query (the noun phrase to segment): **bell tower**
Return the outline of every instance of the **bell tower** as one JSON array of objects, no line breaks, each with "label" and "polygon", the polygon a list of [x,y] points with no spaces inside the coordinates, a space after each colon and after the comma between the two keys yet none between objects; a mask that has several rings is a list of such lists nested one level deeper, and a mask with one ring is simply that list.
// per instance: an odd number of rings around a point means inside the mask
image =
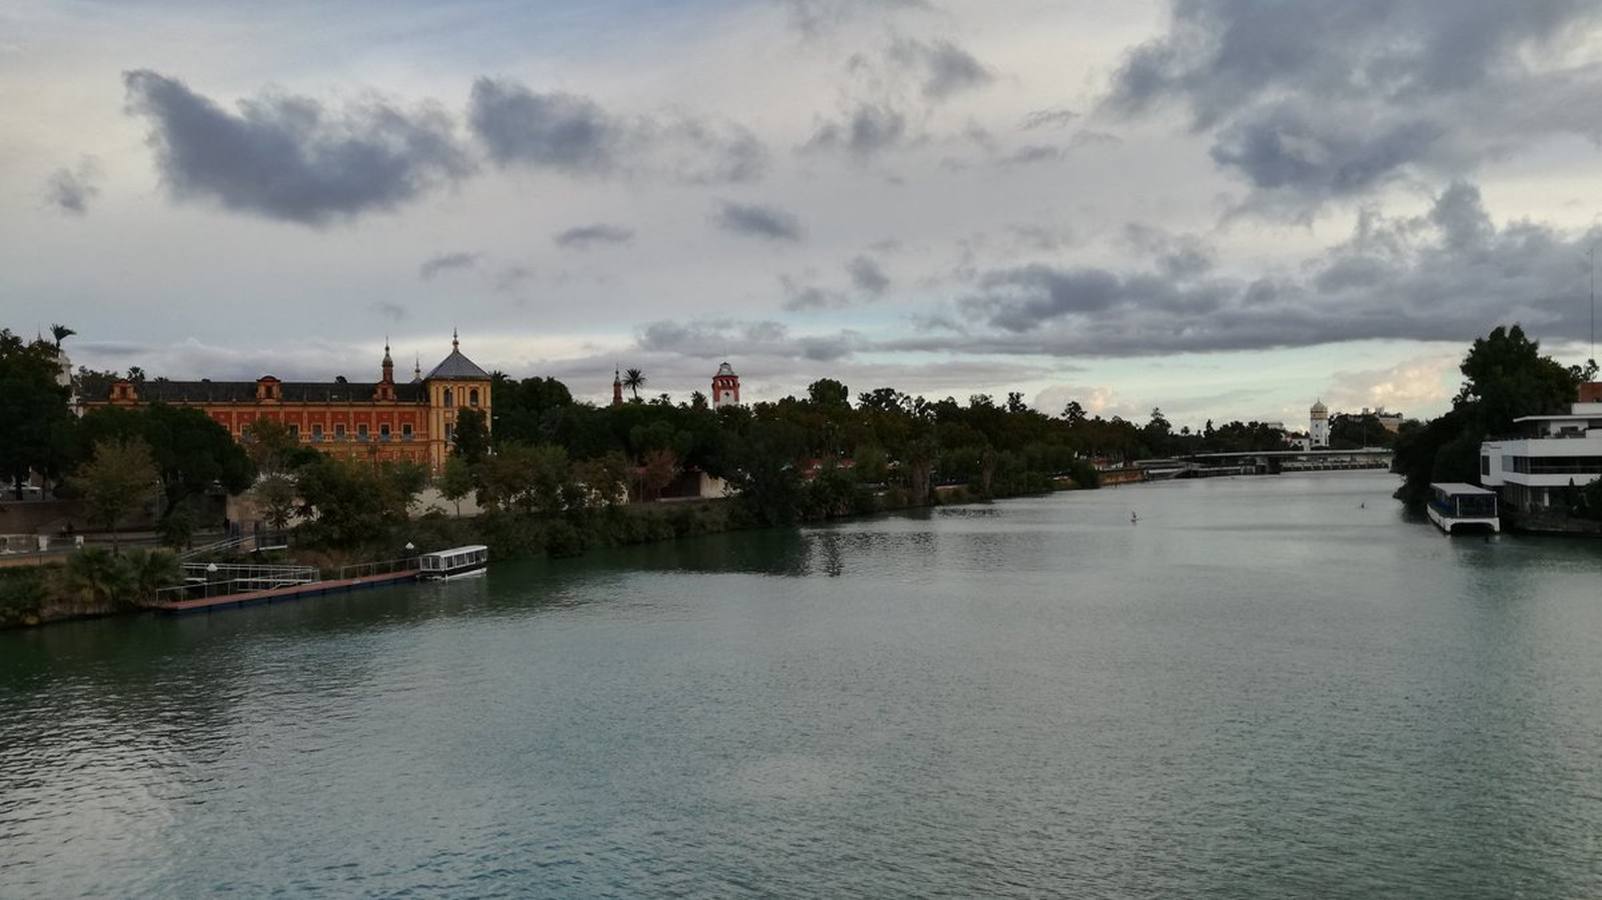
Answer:
[{"label": "bell tower", "polygon": [[729,363],[725,360],[721,365],[712,379],[711,387],[712,393],[712,405],[715,410],[728,406],[740,406],[740,382],[739,377],[734,371]]}]

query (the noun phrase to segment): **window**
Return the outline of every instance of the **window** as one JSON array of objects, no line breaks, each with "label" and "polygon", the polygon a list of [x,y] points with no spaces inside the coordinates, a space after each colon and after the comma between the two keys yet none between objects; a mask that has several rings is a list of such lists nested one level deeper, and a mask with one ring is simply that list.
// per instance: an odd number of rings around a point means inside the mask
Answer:
[{"label": "window", "polygon": [[405,441],[409,441],[413,439],[413,426],[409,423],[402,423],[402,439]]},{"label": "window", "polygon": [[1490,471],[1490,460],[1488,456],[1482,456],[1481,459],[1480,472],[1482,476],[1489,475]]},{"label": "window", "polygon": [[454,405],[454,397],[453,390],[448,387],[444,389],[443,398],[443,405],[447,408],[452,408]]},{"label": "window", "polygon": [[479,391],[476,389],[471,389],[469,393],[469,405],[475,408],[479,406]]},{"label": "window", "polygon": [[315,423],[312,425],[311,440],[314,442],[323,442],[323,425],[319,423]]},{"label": "window", "polygon": [[380,424],[380,441],[389,441],[391,438],[391,426],[387,423]]},{"label": "window", "polygon": [[365,422],[358,425],[357,439],[364,442],[369,440],[369,427]]},{"label": "window", "polygon": [[445,426],[445,439],[449,442],[453,440],[454,436],[454,424],[448,422]]},{"label": "window", "polygon": [[347,439],[346,432],[346,427],[344,423],[336,423],[334,427],[334,437],[335,441],[344,441]]},{"label": "window", "polygon": [[288,425],[289,434],[292,439],[298,441],[300,437],[300,428],[298,424],[293,423]]}]

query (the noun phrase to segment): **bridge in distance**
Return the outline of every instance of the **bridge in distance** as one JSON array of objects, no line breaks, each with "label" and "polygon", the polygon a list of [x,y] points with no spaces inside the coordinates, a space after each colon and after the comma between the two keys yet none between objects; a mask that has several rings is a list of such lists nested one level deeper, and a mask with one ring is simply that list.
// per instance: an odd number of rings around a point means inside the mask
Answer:
[{"label": "bridge in distance", "polygon": [[1312,450],[1248,451],[1188,454],[1166,459],[1139,460],[1134,464],[1146,472],[1148,478],[1200,477],[1243,474],[1277,474],[1281,472],[1363,469],[1390,469],[1392,450],[1388,448],[1361,448],[1346,450],[1316,449]]}]

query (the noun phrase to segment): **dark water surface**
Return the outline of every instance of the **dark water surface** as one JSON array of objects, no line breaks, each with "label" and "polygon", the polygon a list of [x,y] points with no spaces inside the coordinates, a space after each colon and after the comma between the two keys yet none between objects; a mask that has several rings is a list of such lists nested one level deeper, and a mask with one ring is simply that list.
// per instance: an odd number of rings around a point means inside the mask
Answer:
[{"label": "dark water surface", "polygon": [[790,532],[738,534],[539,564],[498,564],[486,581],[418,586],[182,619],[107,620],[0,635],[0,896],[198,897],[219,894],[565,896],[1602,897],[1602,544],[1443,537],[1389,501],[1390,475],[1332,474],[1172,483],[942,510]]}]

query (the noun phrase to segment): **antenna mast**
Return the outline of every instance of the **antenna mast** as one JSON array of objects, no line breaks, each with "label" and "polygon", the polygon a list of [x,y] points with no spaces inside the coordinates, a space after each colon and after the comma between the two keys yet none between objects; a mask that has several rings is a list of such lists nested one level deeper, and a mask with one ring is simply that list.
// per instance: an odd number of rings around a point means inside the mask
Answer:
[{"label": "antenna mast", "polygon": [[1590,262],[1590,354],[1588,362],[1594,362],[1596,358],[1596,299],[1595,292],[1596,270],[1595,258],[1596,248],[1594,243],[1587,252]]}]

